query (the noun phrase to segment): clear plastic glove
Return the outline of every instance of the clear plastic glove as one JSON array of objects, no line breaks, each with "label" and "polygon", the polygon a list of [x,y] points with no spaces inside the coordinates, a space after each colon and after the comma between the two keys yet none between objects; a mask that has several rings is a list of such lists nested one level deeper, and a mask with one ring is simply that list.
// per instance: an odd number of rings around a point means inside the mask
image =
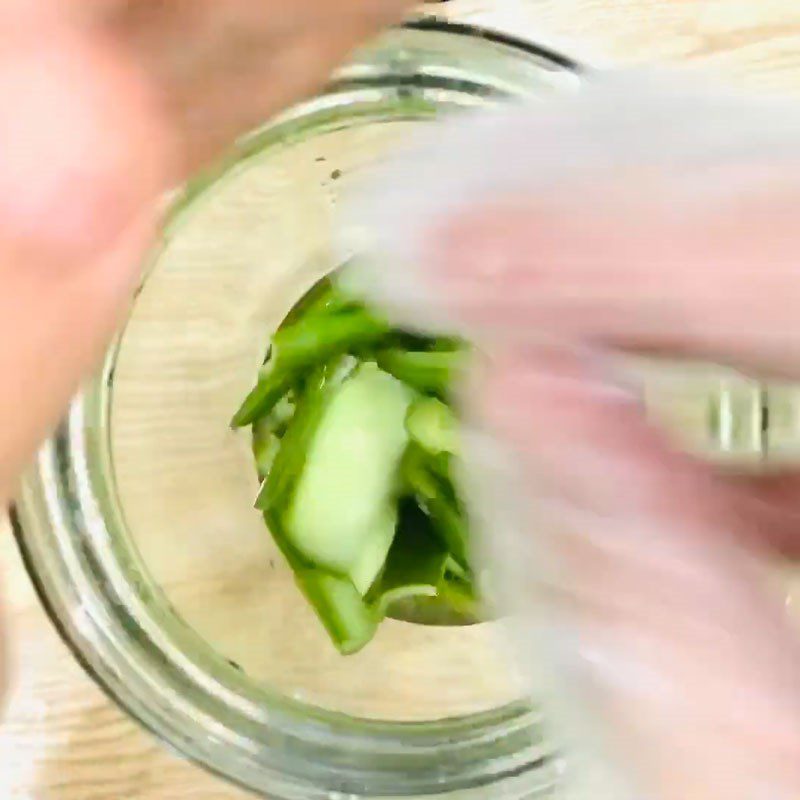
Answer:
[{"label": "clear plastic glove", "polygon": [[574,97],[445,124],[391,166],[350,207],[348,220],[374,251],[354,281],[407,323],[460,329],[489,355],[466,396],[474,423],[468,476],[494,584],[514,616],[524,664],[552,681],[547,688],[580,779],[583,751],[617,766],[617,775],[584,778],[581,797],[674,800],[791,800],[800,796],[800,649],[782,601],[767,590],[763,575],[776,552],[800,552],[800,478],[790,474],[760,478],[725,475],[673,449],[645,420],[636,383],[620,365],[619,353],[651,353],[705,359],[800,379],[800,108],[778,102],[730,97],[685,83],[612,75],[596,78]]},{"label": "clear plastic glove", "polygon": [[34,448],[62,412],[79,380],[93,367],[123,315],[157,221],[156,197],[215,156],[237,136],[324,80],[332,67],[362,38],[398,18],[405,0],[300,0],[296,2],[237,0],[4,0],[0,5],[0,102],[4,112],[0,128],[0,376],[0,507],[13,491],[13,480]]}]

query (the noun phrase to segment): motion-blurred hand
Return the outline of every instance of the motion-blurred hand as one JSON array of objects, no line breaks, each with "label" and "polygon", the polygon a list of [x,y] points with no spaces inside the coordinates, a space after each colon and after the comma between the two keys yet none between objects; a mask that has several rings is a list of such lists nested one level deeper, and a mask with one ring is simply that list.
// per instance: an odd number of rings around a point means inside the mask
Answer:
[{"label": "motion-blurred hand", "polygon": [[13,478],[65,406],[76,385],[97,360],[125,309],[156,220],[155,201],[163,190],[216,155],[236,136],[316,85],[359,40],[396,19],[405,3],[400,0],[299,0],[295,2],[236,0],[5,0],[0,6],[0,104],[3,110],[0,126],[0,372],[4,377],[0,400],[0,504],[13,490]]},{"label": "motion-blurred hand", "polygon": [[[512,454],[516,469],[504,473],[505,458],[481,464],[494,447],[475,448],[470,465],[485,499],[479,507],[496,577],[522,619],[542,633],[527,650],[529,661],[547,650],[569,706],[578,706],[635,789],[629,796],[677,800],[788,800],[800,796],[800,648],[780,597],[770,596],[760,573],[778,553],[800,553],[800,479],[790,474],[761,479],[726,476],[672,449],[646,421],[635,385],[619,366],[620,352],[659,353],[725,362],[759,372],[800,378],[800,120],[791,105],[768,108],[710,93],[602,78],[573,98],[454,125],[382,173],[353,210],[354,221],[371,231],[380,270],[362,273],[362,284],[407,320],[446,321],[478,340],[493,359],[472,387],[480,442],[492,431]],[[620,797],[593,789],[592,798]]]}]

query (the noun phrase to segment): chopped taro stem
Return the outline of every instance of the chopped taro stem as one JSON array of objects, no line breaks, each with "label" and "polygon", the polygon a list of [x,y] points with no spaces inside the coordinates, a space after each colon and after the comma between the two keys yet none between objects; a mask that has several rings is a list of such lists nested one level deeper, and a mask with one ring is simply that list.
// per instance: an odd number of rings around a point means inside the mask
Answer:
[{"label": "chopped taro stem", "polygon": [[457,419],[451,408],[441,401],[433,397],[423,397],[416,400],[409,409],[406,419],[406,428],[411,439],[427,451],[435,455],[442,453],[454,454],[459,452],[459,427]]},{"label": "chopped taro stem", "polygon": [[281,440],[274,433],[266,432],[268,433],[253,438],[253,454],[255,459],[258,475],[262,482],[268,477],[276,456],[280,448]]},{"label": "chopped taro stem", "polygon": [[449,554],[433,530],[429,519],[412,498],[402,498],[399,507],[397,533],[387,556],[383,572],[372,591],[373,600],[382,615],[397,601],[416,596],[436,597],[444,577]]},{"label": "chopped taro stem", "polygon": [[438,456],[433,456],[412,442],[407,449],[401,465],[401,471],[405,485],[416,497],[420,505],[431,518],[434,529],[447,547],[454,560],[464,567],[467,567],[468,545],[467,522],[454,488],[449,477],[449,468],[443,469],[444,464],[449,465],[449,461],[444,461]]},{"label": "chopped taro stem", "polygon": [[379,351],[376,355],[376,360],[380,368],[423,394],[430,394],[444,398],[448,398],[464,370],[466,355],[464,351],[408,351],[395,348]]},{"label": "chopped taro stem", "polygon": [[374,609],[367,604],[359,593],[348,579],[316,569],[301,569],[296,572],[295,576],[298,586],[312,605],[334,644],[342,654],[348,655],[356,652],[366,645],[373,637],[380,620]]},{"label": "chopped taro stem", "polygon": [[331,389],[328,379],[330,368],[322,367],[315,372],[307,383],[305,392],[298,401],[294,415],[281,441],[281,445],[275,457],[269,474],[256,501],[256,507],[262,510],[282,514],[289,501],[293,486],[303,468],[308,447],[325,405],[330,399]]},{"label": "chopped taro stem", "polygon": [[389,327],[387,322],[362,309],[356,309],[335,314],[302,318],[289,327],[282,328],[273,336],[270,359],[261,371],[258,382],[233,417],[232,425],[237,428],[249,424],[271,411],[280,398],[302,378],[319,365],[354,348],[378,341],[388,333]]},{"label": "chopped taro stem", "polygon": [[433,337],[396,328],[339,287],[332,278],[324,278],[302,297],[273,336],[256,384],[232,419],[233,427],[252,426],[252,450],[261,484],[256,503],[276,544],[294,572],[297,584],[340,653],[352,654],[364,647],[376,634],[385,615],[428,624],[465,624],[481,619],[481,607],[469,561],[467,516],[452,477],[452,460],[460,455],[459,419],[451,404],[454,388],[463,373],[470,347],[459,338]]}]

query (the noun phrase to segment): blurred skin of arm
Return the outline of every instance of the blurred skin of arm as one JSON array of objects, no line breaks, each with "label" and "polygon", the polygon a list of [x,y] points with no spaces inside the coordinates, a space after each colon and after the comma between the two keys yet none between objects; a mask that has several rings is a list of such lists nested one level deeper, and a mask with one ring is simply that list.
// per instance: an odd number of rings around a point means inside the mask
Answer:
[{"label": "blurred skin of arm", "polygon": [[91,370],[123,316],[137,280],[139,265],[157,224],[156,201],[162,192],[219,154],[236,137],[292,101],[313,90],[361,39],[398,20],[407,4],[401,0],[300,0],[296,2],[219,0],[6,0],[0,9],[4,45],[0,54],[0,103],[4,111],[0,129],[0,343],[0,502],[12,496],[16,477],[37,444],[54,425],[81,379]]}]

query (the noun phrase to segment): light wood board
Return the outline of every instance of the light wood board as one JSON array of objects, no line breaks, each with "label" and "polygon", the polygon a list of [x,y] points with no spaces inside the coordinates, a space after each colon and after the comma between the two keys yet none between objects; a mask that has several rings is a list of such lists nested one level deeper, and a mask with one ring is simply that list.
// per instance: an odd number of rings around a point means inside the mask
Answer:
[{"label": "light wood board", "polygon": [[[5,524],[0,520],[0,554],[6,622],[11,643],[11,679],[0,736],[0,797],[16,800],[231,800],[247,796],[168,752],[123,715],[82,672],[53,631],[37,601]],[[706,68],[735,83],[770,91],[800,93],[800,4],[795,0],[455,0],[427,7],[441,15],[482,23],[548,43],[593,64],[689,64]]]}]

